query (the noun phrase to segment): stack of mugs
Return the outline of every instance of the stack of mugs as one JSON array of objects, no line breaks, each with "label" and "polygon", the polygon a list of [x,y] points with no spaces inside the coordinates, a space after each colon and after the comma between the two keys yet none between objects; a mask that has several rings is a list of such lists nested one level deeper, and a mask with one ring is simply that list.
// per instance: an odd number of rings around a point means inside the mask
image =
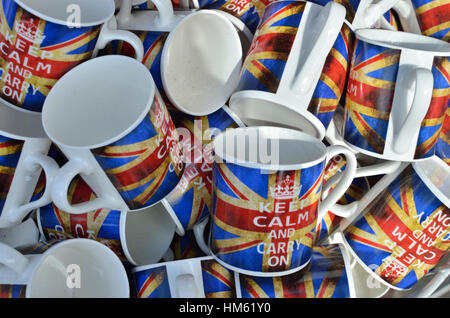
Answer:
[{"label": "stack of mugs", "polygon": [[315,0],[0,0],[0,297],[280,298],[440,297],[450,292],[446,279],[450,271],[447,252],[450,246],[450,0]]}]

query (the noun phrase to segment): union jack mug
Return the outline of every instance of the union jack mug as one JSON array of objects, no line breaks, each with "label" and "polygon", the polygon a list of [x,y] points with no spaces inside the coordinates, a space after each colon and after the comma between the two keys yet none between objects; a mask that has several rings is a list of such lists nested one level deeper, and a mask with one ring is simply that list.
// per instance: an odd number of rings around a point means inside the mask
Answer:
[{"label": "union jack mug", "polygon": [[174,112],[172,113],[176,127],[180,137],[180,142],[183,149],[184,161],[186,165],[179,183],[162,202],[173,219],[177,227],[177,234],[183,235],[190,230],[200,221],[209,215],[212,208],[212,165],[214,160],[212,152],[212,147],[211,143],[215,136],[221,132],[230,129],[245,126],[231,111],[226,105],[214,113],[207,116],[191,116]]},{"label": "union jack mug", "polygon": [[[356,159],[351,151],[341,146],[327,147],[317,139],[299,131],[275,127],[252,127],[250,128],[237,128],[220,134],[213,141],[215,156],[213,168],[213,201],[210,225],[209,246],[201,239],[203,235],[195,235],[201,245],[222,265],[237,272],[252,276],[283,276],[299,270],[307,265],[311,258],[312,248],[315,238],[315,226],[347,190],[353,180],[356,169]],[[348,163],[341,179],[334,189],[321,201],[323,177],[326,161],[339,154],[344,155]]]},{"label": "union jack mug", "polygon": [[[108,209],[134,211],[147,208],[159,202],[170,193],[180,180],[184,165],[177,133],[171,117],[156,88],[148,69],[138,61],[124,56],[115,55],[96,58],[82,64],[71,70],[58,82],[50,93],[45,103],[42,114],[43,126],[48,135],[69,160],[59,171],[55,178],[52,193],[53,202],[61,209],[69,213],[81,214],[99,209]],[[68,201],[67,195],[71,182],[79,173],[98,197],[93,200],[72,205]]]},{"label": "union jack mug", "polygon": [[169,32],[162,51],[160,72],[165,94],[172,105],[182,112],[194,116],[203,116],[211,114],[225,105],[237,85],[242,58],[242,47],[237,30],[227,18],[214,10],[201,10],[193,12],[186,10],[180,10],[174,11],[172,4],[169,0],[152,0],[158,10],[139,10],[132,12],[131,0],[124,0],[117,16],[118,25],[120,29],[137,31]]},{"label": "union jack mug", "polygon": [[85,239],[75,239],[66,241],[58,241],[40,242],[33,246],[19,251],[0,242],[0,263],[5,266],[0,267],[0,298],[130,298],[130,289],[127,274],[123,265],[112,251],[100,243]]},{"label": "union jack mug", "polygon": [[450,167],[441,160],[435,156],[427,160],[410,164],[405,162],[398,171],[385,176],[359,201],[356,208],[358,217],[350,218],[341,222],[340,229],[343,242],[360,265],[382,284],[396,290],[410,289],[415,283],[436,266],[439,261],[447,254],[450,244],[450,191]]},{"label": "union jack mug", "polygon": [[142,44],[132,33],[114,29],[114,0],[85,1],[75,0],[61,0],[54,2],[23,0],[1,0],[0,4],[1,26],[0,36],[1,76],[0,83],[1,87],[0,96],[22,110],[41,112],[46,97],[51,89],[60,78],[72,68],[90,58],[110,41],[114,39],[128,41],[136,50],[136,56],[138,60],[142,60],[143,53]]},{"label": "union jack mug", "polygon": [[302,130],[320,139],[324,137],[326,128],[341,97],[346,82],[348,54],[351,50],[352,36],[350,28],[344,24],[346,8],[332,1],[324,6],[304,1],[275,1],[265,8],[251,46],[243,65],[238,86],[230,99],[229,106],[246,125],[265,125],[287,127]]},{"label": "union jack mug", "polygon": [[[175,225],[162,204],[157,204],[138,212],[130,213],[126,211],[112,210],[103,208],[93,211],[87,211],[83,214],[70,214],[58,208],[55,204],[51,203],[37,210],[37,219],[39,230],[45,239],[49,241],[56,240],[63,240],[77,238],[83,238],[95,240],[109,247],[122,261],[137,265],[145,265],[158,262],[169,247],[175,234]],[[90,201],[97,197],[80,176],[73,180],[68,193],[68,200],[70,204],[75,204]]]},{"label": "union jack mug", "polygon": [[233,272],[219,264],[211,256],[196,258],[168,262],[134,268],[132,272],[137,298],[235,298],[235,289]]},{"label": "union jack mug", "polygon": [[399,161],[415,161],[428,158],[435,154],[436,146],[450,97],[450,66],[448,58],[450,54],[450,44],[433,38],[409,33],[370,29],[356,30],[356,39],[346,96],[343,136],[345,143],[353,149],[366,155],[386,160]]},{"label": "union jack mug", "polygon": [[335,245],[314,246],[310,264],[302,270],[289,275],[278,277],[254,277],[241,274],[235,273],[236,281],[236,290],[237,298],[352,298],[356,297],[355,286],[352,275],[350,259],[343,247],[337,244]]}]

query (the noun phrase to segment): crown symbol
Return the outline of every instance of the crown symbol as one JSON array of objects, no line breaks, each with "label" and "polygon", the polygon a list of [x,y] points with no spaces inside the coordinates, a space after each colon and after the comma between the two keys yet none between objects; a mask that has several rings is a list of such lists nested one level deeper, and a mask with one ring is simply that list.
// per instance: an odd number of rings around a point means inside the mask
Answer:
[{"label": "crown symbol", "polygon": [[34,23],[34,19],[29,19],[31,20],[23,21],[21,22],[16,25],[16,32],[22,37],[26,40],[35,44],[41,44],[45,37],[43,34]]},{"label": "crown symbol", "polygon": [[299,195],[301,189],[301,185],[300,187],[295,186],[294,181],[295,180],[291,180],[290,176],[288,175],[285,179],[278,182],[275,186],[271,187],[270,188],[271,196],[276,199],[289,199],[294,198]]}]

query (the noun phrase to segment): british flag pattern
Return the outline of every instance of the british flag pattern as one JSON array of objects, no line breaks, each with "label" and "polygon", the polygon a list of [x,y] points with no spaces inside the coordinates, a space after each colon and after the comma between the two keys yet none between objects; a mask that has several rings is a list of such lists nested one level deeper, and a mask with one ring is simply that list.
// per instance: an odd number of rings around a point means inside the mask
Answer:
[{"label": "british flag pattern", "polygon": [[429,36],[440,39],[444,41],[450,42],[450,0],[410,0],[415,10],[418,22],[423,35]]},{"label": "british flag pattern", "polygon": [[1,73],[0,88],[0,96],[14,105],[24,109],[36,112],[41,112],[46,97],[59,78],[77,65],[91,58],[100,32],[101,25],[77,28],[72,28],[43,20],[20,7],[15,1],[4,0],[0,2],[0,68]]},{"label": "british flag pattern", "polygon": [[281,1],[271,3],[264,11],[259,26],[255,33],[254,38],[242,68],[240,80],[237,91],[249,90],[256,90],[273,93],[277,91],[293,44],[295,39],[302,16],[306,6],[306,2],[298,1]]},{"label": "british flag pattern", "polygon": [[156,91],[155,98],[149,113],[135,129],[123,138],[109,145],[93,150],[94,156],[128,206],[130,210],[138,210],[152,205],[160,201],[170,193],[178,183],[184,168],[182,157],[182,150],[178,140],[178,135],[170,114],[167,109],[158,92]]},{"label": "british flag pattern", "polygon": [[0,298],[25,298],[26,286],[27,285],[18,285],[0,284]]},{"label": "british flag pattern", "polygon": [[[384,153],[386,145],[386,139],[392,108],[399,66],[401,51],[367,43],[361,40],[356,40],[346,97],[345,114],[344,139],[351,144],[365,150],[380,154]],[[421,124],[416,146],[414,159],[422,159],[430,157],[435,154],[436,147],[450,95],[450,83],[448,58],[443,57],[436,57],[433,64],[432,71],[434,82],[433,95],[426,115]]]},{"label": "british flag pattern", "polygon": [[450,165],[450,108],[448,107],[447,106],[446,115],[443,125],[441,130],[439,139],[436,144],[436,155],[449,165]]},{"label": "british flag pattern", "polygon": [[340,249],[338,245],[316,246],[312,255],[311,262],[307,267],[295,273],[280,277],[255,277],[239,274],[240,290],[242,298],[350,298],[350,288],[344,261]]},{"label": "british flag pattern", "polygon": [[236,268],[257,273],[281,273],[306,265],[311,256],[311,249],[315,236],[315,229],[317,218],[317,209],[321,193],[324,169],[324,162],[296,171],[277,171],[270,174],[263,174],[260,169],[250,168],[224,162],[226,163],[215,163],[213,167],[213,210],[211,222],[211,237],[210,244],[213,254],[223,262]]},{"label": "british flag pattern", "polygon": [[[44,235],[47,240],[62,240],[76,238],[85,238],[95,240],[109,247],[122,261],[127,261],[122,249],[119,226],[121,213],[117,210],[101,209],[80,214],[71,214],[61,210],[52,203],[39,209],[39,222]],[[68,203],[75,204],[89,201],[96,198],[95,194],[81,177],[76,177],[71,184],[68,193]]]},{"label": "british flag pattern", "polygon": [[185,140],[180,140],[183,149],[184,161],[187,163],[179,183],[175,188],[165,199],[171,207],[185,230],[190,230],[198,222],[210,214],[212,203],[212,166],[213,158],[211,142],[214,136],[225,130],[238,127],[239,124],[229,115],[228,110],[222,108],[217,111],[207,116],[191,116],[184,114],[179,114],[173,116],[177,129],[184,128],[186,133]]},{"label": "british flag pattern", "polygon": [[369,204],[361,213],[361,217],[357,218],[344,232],[346,240],[359,259],[366,264],[370,264],[373,271],[387,283],[401,289],[408,289],[432,269],[447,252],[449,247],[450,211],[431,191],[417,174],[412,166],[408,165],[394,181]]}]

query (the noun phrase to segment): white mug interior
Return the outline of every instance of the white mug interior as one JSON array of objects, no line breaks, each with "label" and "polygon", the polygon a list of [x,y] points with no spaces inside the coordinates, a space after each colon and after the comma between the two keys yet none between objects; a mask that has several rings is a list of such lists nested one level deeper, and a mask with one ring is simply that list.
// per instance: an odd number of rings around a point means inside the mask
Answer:
[{"label": "white mug interior", "polygon": [[222,107],[227,101],[238,83],[242,60],[242,49],[238,33],[232,23],[224,16],[211,10],[202,10],[189,15],[181,21],[169,35],[163,50],[161,64],[161,73],[165,92],[175,107],[190,115],[199,116],[210,114]]},{"label": "white mug interior", "polygon": [[148,69],[138,61],[129,57],[116,55],[111,55],[93,59],[81,64],[68,72],[59,80],[50,92],[44,104],[42,115],[43,128],[51,140],[60,145],[72,148],[92,149],[105,146],[119,140],[136,128],[149,113],[155,94],[155,85]]},{"label": "white mug interior", "polygon": [[[27,286],[26,296],[33,298],[104,298],[129,297],[129,282],[124,268],[121,262],[115,254],[108,248],[102,244],[92,240],[84,239],[75,239],[62,242],[55,246],[51,247],[48,251],[43,254],[42,258],[32,275],[31,283]],[[74,278],[73,282],[78,288],[71,288],[67,285],[71,274],[80,276]]]}]

